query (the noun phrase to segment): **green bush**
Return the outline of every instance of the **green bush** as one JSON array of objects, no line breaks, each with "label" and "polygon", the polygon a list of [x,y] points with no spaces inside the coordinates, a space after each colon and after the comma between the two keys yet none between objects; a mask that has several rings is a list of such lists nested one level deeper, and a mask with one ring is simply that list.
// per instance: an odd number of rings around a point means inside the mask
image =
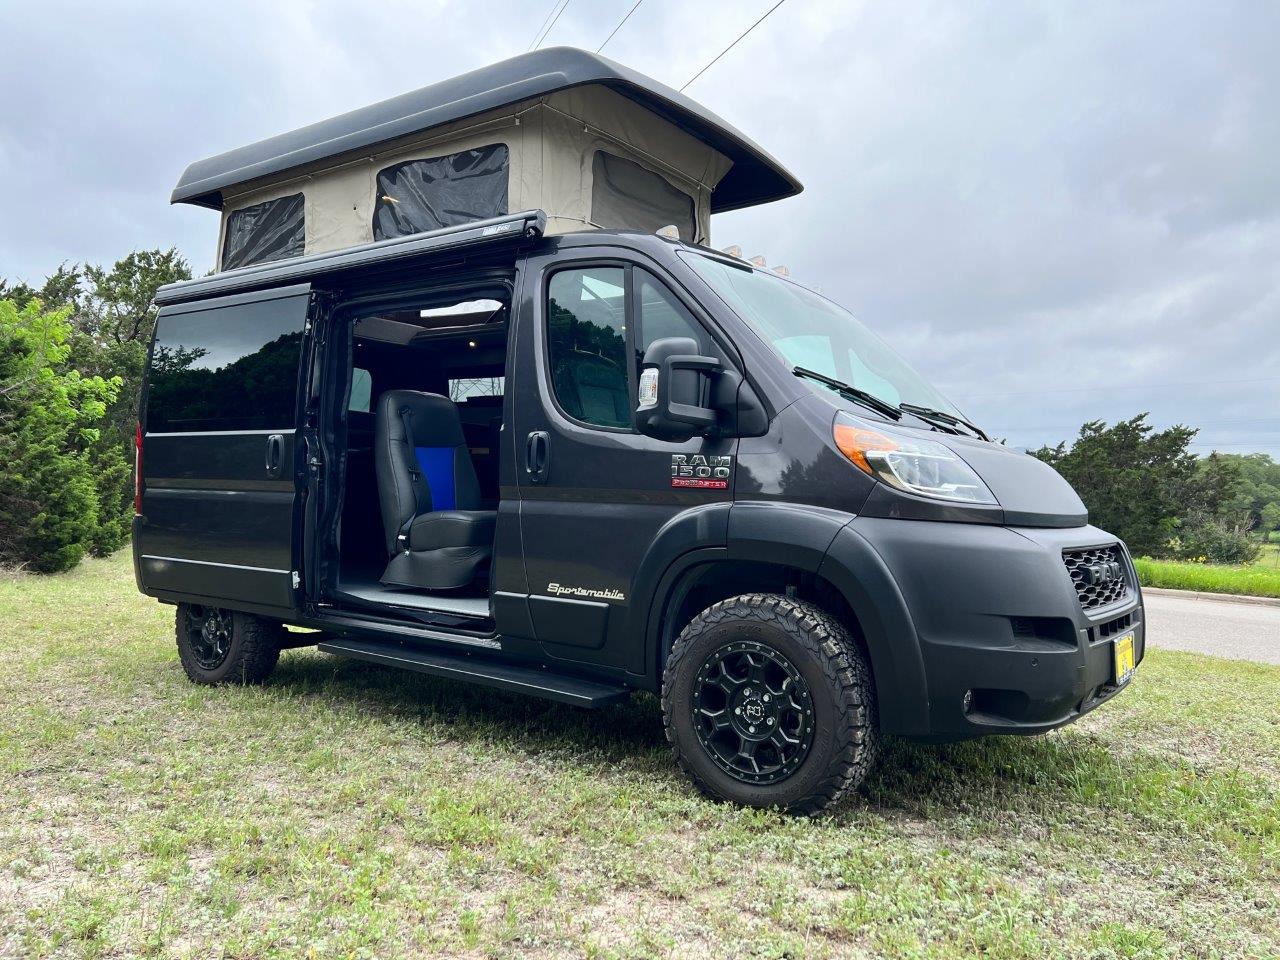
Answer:
[{"label": "green bush", "polygon": [[108,406],[116,400],[121,384],[120,378],[87,377],[67,366],[71,328],[68,309],[45,312],[39,300],[30,300],[21,310],[12,301],[0,300],[0,563],[23,565],[41,573],[69,569],[96,546],[117,541],[119,520],[104,521],[119,509],[103,503],[98,489],[101,477],[129,476],[123,451],[94,450]]},{"label": "green bush", "polygon": [[1224,564],[1246,564],[1256,560],[1261,550],[1261,542],[1247,531],[1238,528],[1219,518],[1197,515],[1185,522],[1177,537],[1170,542],[1170,552],[1173,559]]}]

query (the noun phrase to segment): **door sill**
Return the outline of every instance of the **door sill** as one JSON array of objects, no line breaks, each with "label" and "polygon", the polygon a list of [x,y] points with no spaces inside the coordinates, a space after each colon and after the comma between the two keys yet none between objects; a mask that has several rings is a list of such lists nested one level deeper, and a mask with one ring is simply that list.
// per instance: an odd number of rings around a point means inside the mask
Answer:
[{"label": "door sill", "polygon": [[307,625],[319,627],[330,633],[346,632],[383,635],[398,638],[423,639],[494,651],[502,650],[491,620],[481,621],[469,618],[464,619],[466,630],[451,624],[432,623],[381,616],[367,610],[351,610],[322,606],[314,611],[313,617]]}]

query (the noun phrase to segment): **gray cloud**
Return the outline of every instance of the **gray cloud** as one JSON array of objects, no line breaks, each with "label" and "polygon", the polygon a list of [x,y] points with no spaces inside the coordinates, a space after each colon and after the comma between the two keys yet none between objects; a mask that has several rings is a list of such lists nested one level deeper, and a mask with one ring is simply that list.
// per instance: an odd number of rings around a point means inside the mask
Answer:
[{"label": "gray cloud", "polygon": [[[788,202],[716,217],[712,234],[790,265],[797,277],[850,307],[976,417],[1021,447],[1068,438],[1083,419],[1114,419],[1149,409],[1157,422],[1203,425],[1203,449],[1280,451],[1280,110],[1279,5],[1251,3],[867,3],[791,0],[687,91],[767,146],[805,181],[806,193]],[[207,211],[167,206],[168,192],[186,162],[523,51],[546,13],[545,4],[370,3],[230,1],[217,5],[32,3],[5,8],[7,53],[0,66],[0,274],[36,280],[63,260],[112,260],[132,248],[177,244],[200,271],[210,265],[217,222]],[[670,84],[682,84],[771,5],[646,1],[605,52]],[[573,0],[546,41],[595,48],[632,4]]]}]

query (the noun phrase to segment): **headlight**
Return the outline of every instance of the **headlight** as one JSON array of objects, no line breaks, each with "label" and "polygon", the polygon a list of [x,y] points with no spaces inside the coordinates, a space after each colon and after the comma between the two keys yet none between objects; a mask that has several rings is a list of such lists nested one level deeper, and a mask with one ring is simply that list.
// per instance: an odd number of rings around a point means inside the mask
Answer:
[{"label": "headlight", "polygon": [[838,447],[851,462],[868,474],[901,490],[931,498],[979,504],[999,504],[988,487],[970,466],[946,445],[931,440],[911,438],[874,429],[844,412],[837,414],[834,426],[834,438]]}]

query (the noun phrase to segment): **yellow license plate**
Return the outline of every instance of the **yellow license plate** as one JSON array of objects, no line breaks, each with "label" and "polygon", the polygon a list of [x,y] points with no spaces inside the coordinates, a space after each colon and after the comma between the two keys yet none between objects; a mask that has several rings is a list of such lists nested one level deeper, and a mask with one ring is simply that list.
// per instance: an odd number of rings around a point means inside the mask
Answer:
[{"label": "yellow license plate", "polygon": [[1122,685],[1129,680],[1135,669],[1135,636],[1132,632],[1114,640],[1113,650],[1114,680],[1116,685]]}]

